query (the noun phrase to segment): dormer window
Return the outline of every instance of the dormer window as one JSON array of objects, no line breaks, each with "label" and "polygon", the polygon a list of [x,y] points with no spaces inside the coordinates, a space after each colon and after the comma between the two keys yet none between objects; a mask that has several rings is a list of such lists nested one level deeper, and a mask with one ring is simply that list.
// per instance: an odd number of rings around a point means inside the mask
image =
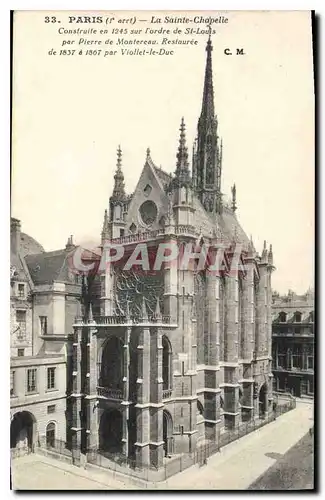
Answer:
[{"label": "dormer window", "polygon": [[284,312],[280,312],[279,315],[279,322],[284,322],[282,323],[286,322],[287,316],[288,315]]},{"label": "dormer window", "polygon": [[301,322],[302,316],[303,315],[299,312],[295,312],[294,317],[294,321],[297,322]]},{"label": "dormer window", "polygon": [[25,297],[25,284],[21,283],[19,283],[18,286],[18,297],[22,299],[26,298]]}]

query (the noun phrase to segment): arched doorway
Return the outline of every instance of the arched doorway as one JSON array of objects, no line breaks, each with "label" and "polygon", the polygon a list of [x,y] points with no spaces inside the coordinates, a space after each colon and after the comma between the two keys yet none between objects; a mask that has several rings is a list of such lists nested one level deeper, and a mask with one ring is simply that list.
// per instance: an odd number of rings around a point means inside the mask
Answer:
[{"label": "arched doorway", "polygon": [[47,447],[55,447],[55,423],[53,422],[51,422],[47,425],[46,430],[46,443]]},{"label": "arched doorway", "polygon": [[265,382],[261,387],[259,393],[259,416],[260,418],[264,418],[266,413],[267,405],[267,386]]},{"label": "arched doorway", "polygon": [[106,388],[118,389],[123,390],[123,375],[124,367],[123,344],[122,340],[115,336],[111,336],[107,341],[103,349],[102,357],[101,362],[100,381],[99,385]]},{"label": "arched doorway", "polygon": [[100,421],[99,432],[99,446],[100,450],[112,453],[122,453],[123,421],[121,411],[115,410],[108,410],[104,411]]},{"label": "arched doorway", "polygon": [[165,410],[163,412],[163,433],[164,449],[164,453],[165,457],[172,455],[173,451],[173,425],[172,418],[169,412]]},{"label": "arched doorway", "polygon": [[11,422],[10,435],[10,448],[25,448],[31,450],[33,449],[33,445],[35,441],[36,423],[36,419],[31,413],[26,411],[22,411],[15,414]]},{"label": "arched doorway", "polygon": [[172,359],[172,351],[170,342],[168,338],[164,335],[162,338],[163,356],[163,390],[166,390],[171,389],[172,369],[171,371]]}]

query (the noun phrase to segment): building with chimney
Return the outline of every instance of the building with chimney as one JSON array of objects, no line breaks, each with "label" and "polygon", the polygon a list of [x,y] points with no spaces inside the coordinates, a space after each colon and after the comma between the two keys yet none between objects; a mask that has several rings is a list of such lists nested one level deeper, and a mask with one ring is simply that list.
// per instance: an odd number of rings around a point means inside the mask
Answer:
[{"label": "building with chimney", "polygon": [[282,296],[274,293],[272,303],[272,339],[274,386],[274,390],[280,393],[290,392],[293,396],[298,397],[313,398],[314,394],[314,292],[310,289],[303,295],[298,295],[289,290],[288,295]]},{"label": "building with chimney", "polygon": [[[186,126],[182,117],[174,174],[157,167],[148,148],[143,169],[134,192],[128,195],[125,188],[121,147],[117,152],[117,164],[112,195],[105,213],[101,238],[101,251],[110,255],[112,245],[123,249],[121,257],[104,266],[97,261],[98,271],[85,281],[82,306],[74,325],[74,333],[69,336],[70,350],[67,424],[72,448],[85,454],[94,451],[111,456],[121,456],[134,460],[139,467],[154,465],[159,468],[170,455],[195,451],[202,442],[215,441],[224,430],[236,428],[240,423],[265,418],[272,409],[272,347],[271,276],[274,269],[272,247],[265,246],[259,255],[251,239],[247,237],[237,218],[236,186],[232,187],[232,200],[228,204],[222,191],[222,142],[214,106],[212,59],[212,44],[209,38],[206,48],[206,62],[202,106],[192,158],[192,173],[186,142]],[[177,258],[166,260],[160,268],[153,265],[162,248],[175,248],[183,256],[190,245],[197,255],[209,248],[207,261],[215,262],[220,248],[224,250],[220,264],[211,272],[206,263],[201,269],[198,256],[192,256],[186,265]],[[149,269],[138,262],[150,263]]]},{"label": "building with chimney", "polygon": [[55,445],[56,440],[66,440],[66,416],[67,334],[73,332],[73,325],[77,310],[77,303],[81,293],[81,284],[75,281],[80,279],[69,272],[68,257],[74,247],[71,237],[64,249],[52,252],[45,252],[42,246],[30,236],[21,231],[21,222],[17,219],[11,217],[10,293],[10,414],[11,418],[10,435],[10,448],[21,452],[33,450],[35,446],[43,443],[50,447]]}]

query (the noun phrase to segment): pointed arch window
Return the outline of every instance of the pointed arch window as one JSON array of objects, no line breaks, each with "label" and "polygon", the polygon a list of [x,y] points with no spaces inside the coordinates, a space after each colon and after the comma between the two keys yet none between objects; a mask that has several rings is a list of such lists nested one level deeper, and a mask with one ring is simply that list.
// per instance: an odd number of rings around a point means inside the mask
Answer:
[{"label": "pointed arch window", "polygon": [[163,358],[163,390],[170,390],[172,387],[172,350],[170,342],[166,335],[162,336]]}]

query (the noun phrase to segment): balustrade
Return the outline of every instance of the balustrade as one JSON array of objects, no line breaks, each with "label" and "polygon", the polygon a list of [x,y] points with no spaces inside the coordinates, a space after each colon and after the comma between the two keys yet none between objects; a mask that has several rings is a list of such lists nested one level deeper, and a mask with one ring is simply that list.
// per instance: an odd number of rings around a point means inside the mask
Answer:
[{"label": "balustrade", "polygon": [[108,399],[121,400],[123,399],[123,391],[119,389],[115,389],[102,387],[97,387],[97,389],[98,395],[104,397]]},{"label": "balustrade", "polygon": [[112,316],[101,316],[95,317],[95,321],[98,326],[115,325],[113,326],[120,325],[126,325],[133,324],[133,325],[145,323],[160,323],[168,325],[173,323],[170,315],[160,315],[162,316],[152,315],[147,317],[135,316],[130,317],[124,316],[114,315]]},{"label": "balustrade", "polygon": [[163,399],[167,399],[171,397],[172,393],[172,389],[165,389],[167,390],[163,390],[162,393],[162,397]]}]

